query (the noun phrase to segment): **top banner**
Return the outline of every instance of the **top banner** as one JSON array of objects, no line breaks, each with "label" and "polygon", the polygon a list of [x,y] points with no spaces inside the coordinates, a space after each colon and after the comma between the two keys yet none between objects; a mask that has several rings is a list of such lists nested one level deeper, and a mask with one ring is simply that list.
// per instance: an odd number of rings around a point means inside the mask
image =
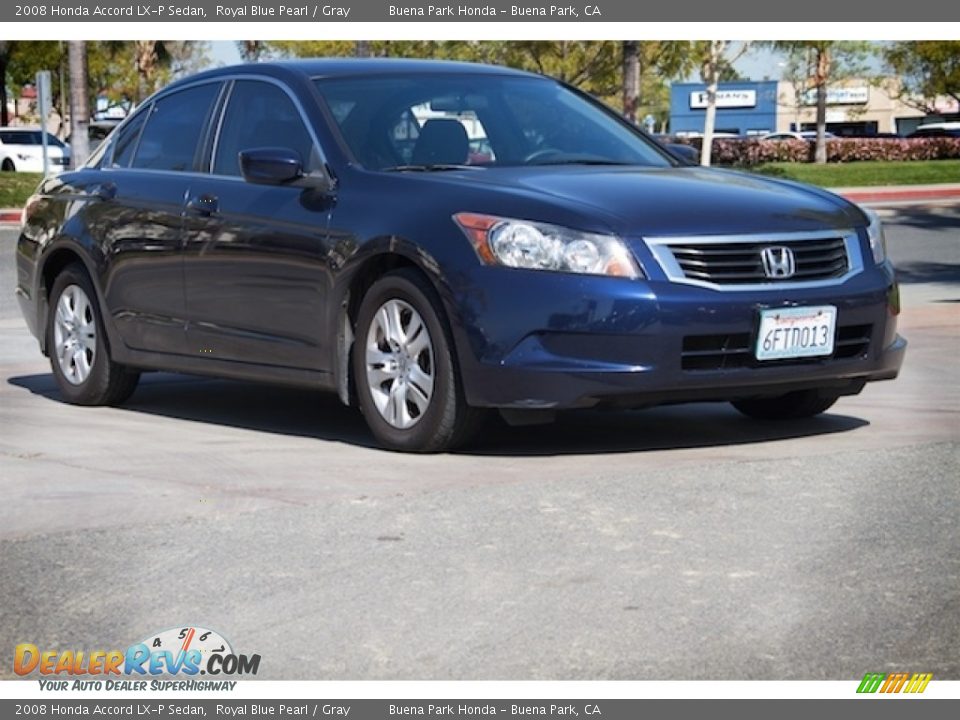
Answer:
[{"label": "top banner", "polygon": [[[771,21],[797,21],[820,17],[835,22],[863,22],[865,7],[855,2],[838,3],[833,0],[809,0],[801,5],[772,5],[766,0],[735,0],[698,7],[665,3],[640,3],[633,0],[599,0],[566,4],[548,4],[493,1],[446,4],[438,3],[370,0],[363,2],[328,3],[266,0],[247,2],[243,0],[193,0],[189,2],[162,3],[122,0],[62,0],[4,4],[0,8],[0,23],[27,22],[292,22],[470,22],[685,22],[693,18],[706,22]],[[909,20],[946,22],[960,19],[960,3],[943,3],[932,0],[919,0],[909,6]],[[903,6],[889,3],[870,5],[868,12],[870,22],[903,22],[905,13]]]}]

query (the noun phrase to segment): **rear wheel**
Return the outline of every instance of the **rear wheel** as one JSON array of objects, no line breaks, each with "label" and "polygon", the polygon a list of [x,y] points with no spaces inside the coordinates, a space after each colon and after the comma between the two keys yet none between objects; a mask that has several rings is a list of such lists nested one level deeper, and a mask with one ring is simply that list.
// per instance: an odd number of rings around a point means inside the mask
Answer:
[{"label": "rear wheel", "polygon": [[140,374],[116,363],[110,358],[101,315],[92,283],[81,265],[70,265],[58,275],[51,290],[46,332],[46,342],[54,376],[64,398],[74,405],[109,405],[121,403],[134,393]]},{"label": "rear wheel", "polygon": [[8,158],[5,158],[0,166],[0,170],[7,172],[12,172],[16,169],[13,161]]},{"label": "rear wheel", "polygon": [[824,412],[834,405],[839,396],[823,393],[816,389],[791,392],[781,396],[766,398],[756,398],[731,402],[733,406],[743,414],[753,418],[769,420],[785,420],[811,417]]},{"label": "rear wheel", "polygon": [[402,269],[387,274],[373,284],[362,300],[358,315],[352,362],[360,409],[369,427],[379,442],[391,449],[413,452],[435,452],[454,448],[468,440],[480,421],[481,411],[467,405],[464,398],[450,338],[442,308],[434,290],[419,273],[409,269]]}]

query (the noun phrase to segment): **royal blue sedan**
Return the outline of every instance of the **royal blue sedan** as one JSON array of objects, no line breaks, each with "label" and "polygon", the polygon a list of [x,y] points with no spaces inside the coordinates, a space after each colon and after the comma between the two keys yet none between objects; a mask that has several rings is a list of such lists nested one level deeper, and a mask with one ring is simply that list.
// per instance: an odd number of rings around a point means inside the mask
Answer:
[{"label": "royal blue sedan", "polygon": [[45,180],[26,206],[17,252],[19,300],[66,401],[82,405],[120,404],[133,393],[142,370],[165,370],[327,388],[359,408],[379,443],[397,450],[438,451],[462,444],[492,408],[514,423],[548,420],[559,410],[577,408],[631,408],[690,401],[728,401],[745,414],[762,419],[802,418],[826,411],[840,396],[859,393],[868,381],[896,378],[907,343],[897,335],[898,291],[877,217],[826,191],[778,180],[688,166],[596,100],[553,79],[493,66],[419,61],[342,59],[258,64],[216,69],[177,82],[148,99],[101,145],[85,167]]}]

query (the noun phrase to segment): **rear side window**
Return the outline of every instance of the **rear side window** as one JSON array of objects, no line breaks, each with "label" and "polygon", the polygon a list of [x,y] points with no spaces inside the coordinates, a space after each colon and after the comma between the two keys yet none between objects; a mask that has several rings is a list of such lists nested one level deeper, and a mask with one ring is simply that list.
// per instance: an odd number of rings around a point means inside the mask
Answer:
[{"label": "rear side window", "polygon": [[136,168],[173,171],[191,171],[194,166],[194,161],[207,116],[220,88],[219,83],[208,83],[180,91],[157,100],[149,112],[133,158],[132,167]]},{"label": "rear side window", "polygon": [[214,174],[232,176],[240,175],[238,154],[243,150],[268,147],[280,147],[292,149],[299,154],[304,167],[309,167],[313,145],[312,139],[296,107],[288,95],[279,87],[271,83],[251,80],[236,81],[230,94],[215,151],[213,167]]}]

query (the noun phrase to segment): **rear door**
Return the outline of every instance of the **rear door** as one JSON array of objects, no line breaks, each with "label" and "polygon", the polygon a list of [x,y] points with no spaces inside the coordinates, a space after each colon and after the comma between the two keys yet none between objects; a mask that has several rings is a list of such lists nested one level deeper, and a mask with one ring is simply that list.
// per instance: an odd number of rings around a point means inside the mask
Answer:
[{"label": "rear door", "polygon": [[317,169],[322,162],[314,137],[291,90],[268,79],[236,79],[228,93],[218,133],[211,150],[210,174],[192,183],[186,218],[185,276],[190,343],[195,352],[214,359],[314,370],[326,370],[329,343],[324,310],[330,284],[328,223],[330,210],[330,198],[304,187],[245,183],[240,173],[238,152],[254,148],[281,147],[296,151],[306,171]]},{"label": "rear door", "polygon": [[104,167],[105,182],[100,191],[104,201],[91,208],[90,221],[94,233],[108,250],[108,274],[104,287],[107,303],[124,343],[131,348],[156,352],[187,353],[182,249],[184,204],[196,172],[208,123],[222,86],[221,82],[207,82],[165,95],[155,101],[123,128]]}]

